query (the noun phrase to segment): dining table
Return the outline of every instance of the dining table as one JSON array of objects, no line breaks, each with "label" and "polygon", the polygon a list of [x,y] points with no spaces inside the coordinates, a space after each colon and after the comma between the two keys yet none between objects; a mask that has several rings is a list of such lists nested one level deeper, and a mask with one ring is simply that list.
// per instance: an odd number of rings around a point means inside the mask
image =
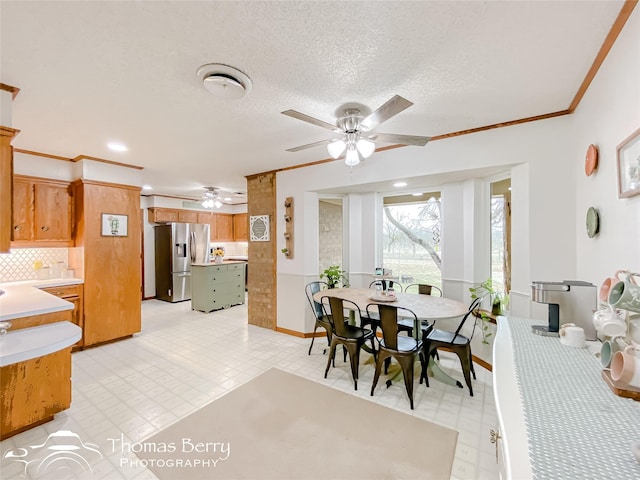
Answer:
[{"label": "dining table", "polygon": [[[314,301],[321,303],[323,297],[336,297],[353,302],[362,312],[366,312],[367,304],[389,304],[411,310],[416,314],[417,320],[414,330],[414,335],[420,335],[421,329],[421,321],[432,321],[462,317],[468,310],[468,306],[458,301],[444,297],[440,297],[416,293],[396,292],[394,297],[385,296],[374,290],[366,288],[333,288],[319,291],[312,296]],[[447,384],[462,387],[462,383],[445,373],[434,358],[430,356],[428,367],[430,376]],[[350,304],[346,303],[344,308],[350,308]],[[371,307],[370,311],[375,311],[375,307]]]}]

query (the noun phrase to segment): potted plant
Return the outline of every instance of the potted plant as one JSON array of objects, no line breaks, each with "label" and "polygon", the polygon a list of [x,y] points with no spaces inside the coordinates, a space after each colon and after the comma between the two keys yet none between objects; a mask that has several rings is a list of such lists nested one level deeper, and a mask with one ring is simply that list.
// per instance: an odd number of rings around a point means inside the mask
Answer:
[{"label": "potted plant", "polygon": [[[489,296],[491,303],[491,315],[501,315],[503,302],[501,293],[494,287],[491,279],[487,279],[478,286],[469,288],[472,300],[479,298],[483,299],[484,297]],[[489,344],[488,338],[491,336],[490,327],[491,318],[486,311],[480,311],[479,316],[480,320],[482,321],[481,330],[483,338],[482,341],[483,344]]]},{"label": "potted plant", "polygon": [[327,278],[328,288],[335,288],[341,286],[346,287],[350,286],[347,278],[345,275],[345,271],[341,270],[339,265],[331,265],[320,274],[320,279]]},{"label": "potted plant", "polygon": [[290,256],[289,255],[289,251],[288,248],[284,247],[286,248],[282,248],[281,251],[284,255],[286,257]]}]

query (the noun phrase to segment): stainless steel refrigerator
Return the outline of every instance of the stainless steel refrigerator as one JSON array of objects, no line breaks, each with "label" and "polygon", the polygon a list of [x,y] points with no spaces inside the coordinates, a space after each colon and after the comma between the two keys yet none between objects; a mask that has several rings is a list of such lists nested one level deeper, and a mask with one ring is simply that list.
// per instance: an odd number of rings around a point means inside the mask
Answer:
[{"label": "stainless steel refrigerator", "polygon": [[169,223],[162,225],[155,226],[155,263],[156,299],[172,302],[179,302],[191,299],[191,263],[208,263],[210,260],[209,256],[210,226],[205,224]]}]

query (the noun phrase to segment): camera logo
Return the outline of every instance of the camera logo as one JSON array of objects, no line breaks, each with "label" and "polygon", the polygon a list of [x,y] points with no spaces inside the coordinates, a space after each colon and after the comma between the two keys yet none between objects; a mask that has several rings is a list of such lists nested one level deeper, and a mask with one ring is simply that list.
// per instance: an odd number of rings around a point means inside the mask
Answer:
[{"label": "camera logo", "polygon": [[35,478],[56,471],[76,472],[80,469],[93,473],[91,462],[104,458],[97,445],[82,441],[78,435],[71,431],[61,430],[49,435],[42,444],[7,451],[3,456],[2,463],[10,463],[17,462],[23,464],[25,477]]}]

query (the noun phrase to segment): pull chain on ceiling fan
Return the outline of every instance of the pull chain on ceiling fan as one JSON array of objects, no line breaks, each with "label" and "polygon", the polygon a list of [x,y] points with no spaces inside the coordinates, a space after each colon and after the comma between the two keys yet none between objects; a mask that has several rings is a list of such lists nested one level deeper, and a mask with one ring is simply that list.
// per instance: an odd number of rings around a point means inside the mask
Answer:
[{"label": "pull chain on ceiling fan", "polygon": [[396,115],[414,104],[397,94],[383,105],[365,117],[361,113],[358,108],[345,108],[334,125],[294,110],[288,110],[281,112],[283,114],[341,134],[339,138],[328,139],[288,149],[285,151],[294,152],[326,144],[329,155],[336,159],[345,153],[345,163],[350,166],[357,165],[360,161],[360,156],[365,159],[371,156],[375,150],[375,142],[390,143],[405,145],[425,146],[430,137],[420,136],[380,133],[372,133],[380,124]]}]

